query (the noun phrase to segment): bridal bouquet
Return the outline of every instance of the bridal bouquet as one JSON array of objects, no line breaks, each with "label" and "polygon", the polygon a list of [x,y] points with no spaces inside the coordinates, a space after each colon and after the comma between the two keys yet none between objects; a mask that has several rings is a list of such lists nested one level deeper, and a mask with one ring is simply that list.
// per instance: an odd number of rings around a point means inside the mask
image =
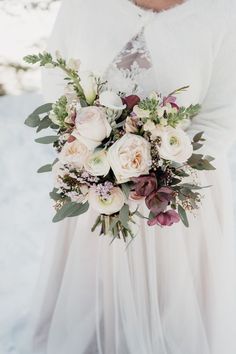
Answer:
[{"label": "bridal bouquet", "polygon": [[[175,96],[189,87],[184,87],[174,91],[165,97],[153,91],[145,100],[135,95],[128,95],[107,90],[107,83],[102,81],[92,73],[80,72],[80,61],[71,59],[67,62],[57,53],[54,59],[49,52],[25,57],[25,61],[32,64],[38,63],[47,68],[64,70],[65,76],[65,92],[55,103],[46,104],[38,108],[26,119],[25,124],[40,131],[50,128],[54,134],[36,139],[37,143],[52,144],[56,151],[57,157],[54,162],[39,168],[38,173],[53,171],[55,187],[50,196],[55,202],[56,215],[52,221],[57,222],[67,217],[73,217],[86,213],[90,206],[98,216],[92,229],[100,228],[100,234],[110,235],[114,238],[123,238],[134,237],[132,224],[135,224],[135,217],[147,219],[148,225],[170,226],[182,220],[185,226],[189,226],[187,213],[199,208],[201,201],[200,187],[194,180],[194,170],[213,170],[212,157],[194,153],[204,144],[203,133],[199,132],[191,141],[185,130],[193,116],[199,113],[200,105],[180,107]],[[141,203],[146,205],[147,215],[140,212]]]}]

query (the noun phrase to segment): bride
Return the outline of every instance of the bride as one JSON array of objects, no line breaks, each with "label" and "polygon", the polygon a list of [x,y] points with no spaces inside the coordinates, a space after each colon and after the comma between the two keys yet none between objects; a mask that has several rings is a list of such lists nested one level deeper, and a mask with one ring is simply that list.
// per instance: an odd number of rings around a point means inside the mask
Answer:
[{"label": "bride", "polygon": [[[234,0],[63,0],[49,45],[49,51],[60,50],[65,57],[80,58],[83,70],[92,70],[110,81],[110,89],[129,93],[136,92],[143,97],[153,90],[166,94],[181,86],[190,84],[190,89],[178,97],[182,106],[200,102],[203,110],[193,121],[189,131],[190,136],[199,131],[205,131],[207,153],[216,157],[216,172],[198,172],[198,178],[202,184],[213,186],[205,190],[201,209],[190,218],[190,228],[186,229],[181,223],[169,228],[148,227],[145,222],[140,221],[138,235],[127,249],[122,241],[117,240],[110,245],[109,237],[97,237],[90,229],[95,217],[92,211],[80,217],[64,221],[59,226],[59,232],[48,244],[32,312],[30,354],[236,354],[236,263],[235,244],[233,231],[232,192],[226,154],[236,137],[236,23],[235,18],[236,8]],[[63,82],[60,75],[48,71],[44,76],[44,92],[47,101],[55,100],[62,92]]]}]

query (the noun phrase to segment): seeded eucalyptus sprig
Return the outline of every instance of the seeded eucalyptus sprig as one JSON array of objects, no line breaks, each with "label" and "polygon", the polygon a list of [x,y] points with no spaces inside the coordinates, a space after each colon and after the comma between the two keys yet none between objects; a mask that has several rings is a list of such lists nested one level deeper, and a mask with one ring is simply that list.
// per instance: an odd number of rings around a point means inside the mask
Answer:
[{"label": "seeded eucalyptus sprig", "polygon": [[71,80],[75,90],[78,95],[82,100],[86,101],[85,94],[84,96],[84,91],[80,83],[81,80],[77,71],[69,67],[69,66],[65,59],[61,58],[59,54],[55,60],[49,52],[42,52],[44,53],[40,53],[37,55],[30,55],[26,56],[23,58],[26,63],[31,64],[38,64],[43,67],[48,68],[58,68],[65,72],[67,76],[66,80],[67,79]]}]

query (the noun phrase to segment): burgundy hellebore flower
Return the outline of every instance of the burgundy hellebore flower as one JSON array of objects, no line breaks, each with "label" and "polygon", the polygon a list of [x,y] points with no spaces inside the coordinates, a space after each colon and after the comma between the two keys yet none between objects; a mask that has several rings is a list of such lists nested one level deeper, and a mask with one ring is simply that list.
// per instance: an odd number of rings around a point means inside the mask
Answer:
[{"label": "burgundy hellebore flower", "polygon": [[171,226],[175,223],[177,223],[180,221],[180,217],[178,213],[174,210],[168,210],[170,211],[162,212],[159,214],[154,218],[148,221],[148,225],[151,226],[157,225],[166,226]]},{"label": "burgundy hellebore flower", "polygon": [[134,181],[134,186],[135,192],[137,196],[146,197],[147,197],[153,192],[157,190],[157,180],[155,174],[149,174],[151,175],[147,175],[136,177],[137,178],[132,178],[133,183]]},{"label": "burgundy hellebore flower", "polygon": [[129,110],[132,110],[136,104],[137,105],[140,101],[140,98],[136,95],[132,95],[122,98],[123,104],[127,104],[126,105]]},{"label": "burgundy hellebore flower", "polygon": [[155,191],[154,191],[145,199],[146,205],[150,211],[156,215],[161,213],[162,211],[163,213],[169,204],[173,197],[173,191],[171,188],[167,187],[161,187],[159,190]]}]

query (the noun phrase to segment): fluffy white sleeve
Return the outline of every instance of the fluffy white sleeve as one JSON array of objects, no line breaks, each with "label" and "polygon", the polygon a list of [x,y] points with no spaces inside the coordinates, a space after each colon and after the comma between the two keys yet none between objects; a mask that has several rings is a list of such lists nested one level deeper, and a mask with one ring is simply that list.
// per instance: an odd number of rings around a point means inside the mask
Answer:
[{"label": "fluffy white sleeve", "polygon": [[208,92],[202,104],[202,110],[200,114],[194,118],[191,126],[189,132],[191,136],[200,131],[204,131],[207,140],[204,146],[204,151],[208,154],[215,156],[226,153],[236,139],[236,19],[231,19],[227,25],[227,30],[223,37],[221,44],[214,60],[211,80]]}]

